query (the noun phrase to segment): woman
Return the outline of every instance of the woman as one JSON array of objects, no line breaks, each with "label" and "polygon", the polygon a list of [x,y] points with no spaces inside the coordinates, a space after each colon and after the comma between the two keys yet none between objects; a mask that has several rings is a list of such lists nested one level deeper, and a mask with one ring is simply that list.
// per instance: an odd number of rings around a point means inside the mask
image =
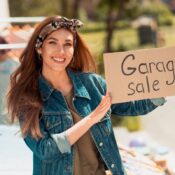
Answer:
[{"label": "woman", "polygon": [[104,79],[95,73],[89,73],[95,71],[95,64],[91,55],[87,47],[77,31],[77,28],[82,26],[81,21],[74,19],[68,19],[64,17],[56,16],[46,19],[38,25],[20,59],[21,65],[11,78],[11,88],[8,95],[8,108],[11,114],[12,123],[17,118],[20,122],[21,130],[24,137],[24,140],[33,153],[33,175],[45,174],[46,175],[87,175],[104,175],[106,169],[110,170],[113,175],[124,175],[124,171],[112,128],[110,117],[112,113],[122,116],[129,115],[140,115],[148,113],[157,107],[151,100],[145,100],[120,104],[111,105],[111,98],[106,92],[106,85]]}]

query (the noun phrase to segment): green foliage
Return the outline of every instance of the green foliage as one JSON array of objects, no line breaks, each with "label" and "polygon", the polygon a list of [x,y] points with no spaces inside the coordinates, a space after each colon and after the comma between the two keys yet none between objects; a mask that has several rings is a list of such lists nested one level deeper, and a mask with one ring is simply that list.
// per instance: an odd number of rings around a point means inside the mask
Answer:
[{"label": "green foliage", "polygon": [[129,131],[137,131],[141,129],[141,121],[140,123],[141,118],[139,117],[122,117],[114,115],[111,116],[112,121],[112,125],[115,126],[122,126],[126,127]]},{"label": "green foliage", "polygon": [[173,24],[173,20],[172,17],[173,19],[172,15],[166,14],[162,15],[164,16],[159,16],[158,20],[158,24],[161,26],[165,25],[170,26]]},{"label": "green foliage", "polygon": [[21,0],[16,1],[12,0],[9,0],[9,3],[11,16],[26,16],[24,17],[31,16],[49,16],[53,15],[58,14],[59,10],[59,5],[58,1],[52,0],[49,1],[49,4],[47,0],[34,0],[36,1],[28,0],[25,1]]},{"label": "green foliage", "polygon": [[106,15],[108,8],[107,6],[97,6],[96,13],[95,11],[96,15],[96,20],[99,21],[105,21],[106,19]]},{"label": "green foliage", "polygon": [[[106,30],[106,26],[104,22],[97,22],[87,21],[86,19],[84,20],[81,18],[80,18],[85,24],[83,28],[81,30],[82,33],[87,33],[104,31]],[[131,25],[130,21],[126,20],[120,20],[115,23],[115,28],[118,29],[123,29],[131,27]]]},{"label": "green foliage", "polygon": [[131,0],[133,1],[129,1],[126,5],[125,8],[125,12],[123,14],[123,18],[131,20],[136,18],[140,15],[139,11],[140,7],[140,3],[139,0]]},{"label": "green foliage", "polygon": [[[113,14],[114,17],[116,15],[114,14],[120,13],[118,12],[122,9],[123,11],[124,7],[132,0],[100,0],[97,6],[96,15],[98,20],[105,20],[109,17],[108,14],[112,12]],[[123,15],[125,12],[124,10],[124,12]]]},{"label": "green foliage", "polygon": [[85,24],[84,28],[81,29],[82,32],[85,33],[98,32],[106,30],[105,29],[105,24],[101,22],[96,23],[98,22],[91,22],[89,21],[85,22],[83,21]]},{"label": "green foliage", "polygon": [[61,15],[66,16],[71,18],[73,15],[75,11],[74,10],[76,9],[72,8],[72,7],[75,0],[36,0],[19,0],[15,1],[13,0],[9,0],[9,4],[11,16],[22,16],[26,17],[31,16],[46,16]]},{"label": "green foliage", "polygon": [[124,41],[120,40],[119,40],[118,44],[117,51],[127,51],[128,50],[127,46]]},{"label": "green foliage", "polygon": [[123,122],[124,118],[122,117],[117,116],[115,115],[111,115],[112,125],[115,126],[123,126]]},{"label": "green foliage", "polygon": [[105,20],[107,16],[108,10],[110,9],[117,13],[119,9],[120,8],[124,6],[124,11],[122,14],[122,19],[132,20],[137,18],[138,17],[143,15],[148,16],[150,16],[156,18],[159,25],[172,25],[173,22],[172,21],[173,15],[169,9],[164,3],[158,2],[154,0],[149,0],[144,3],[141,6],[140,0],[132,0],[123,1],[121,4],[121,1],[113,0],[115,1],[101,0],[98,6],[97,7],[96,13],[98,21],[99,20]]},{"label": "green foliage", "polygon": [[115,25],[117,29],[122,29],[131,27],[131,22],[128,20],[124,19],[122,20],[118,20]]},{"label": "green foliage", "polygon": [[95,56],[96,60],[96,63],[98,71],[99,74],[104,75],[104,65],[103,58],[103,54],[101,54],[103,53],[99,54]]},{"label": "green foliage", "polygon": [[140,10],[139,14],[141,15],[145,15],[155,17],[153,18],[157,19],[157,21],[159,25],[172,25],[173,21],[173,15],[169,9],[165,4],[158,2],[160,3],[153,2],[151,3],[146,4],[148,5],[142,6],[140,7],[139,12]]},{"label": "green foliage", "polygon": [[122,120],[122,125],[128,128],[129,131],[136,131],[141,129],[141,123],[140,122],[141,118],[139,117],[125,117],[123,121]]},{"label": "green foliage", "polygon": [[83,23],[86,23],[87,25],[88,20],[87,13],[86,15],[85,9],[81,8],[80,10],[79,8],[79,19],[83,21]]},{"label": "green foliage", "polygon": [[121,0],[103,0],[99,1],[98,7],[102,10],[106,10],[102,12],[106,13],[109,9],[112,10],[117,9],[119,5],[119,1]]}]

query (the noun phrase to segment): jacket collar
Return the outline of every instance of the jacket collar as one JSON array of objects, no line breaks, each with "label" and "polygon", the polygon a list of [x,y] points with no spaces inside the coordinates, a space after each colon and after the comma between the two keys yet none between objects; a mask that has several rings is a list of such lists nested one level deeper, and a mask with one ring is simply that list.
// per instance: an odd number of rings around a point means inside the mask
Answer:
[{"label": "jacket collar", "polygon": [[[73,84],[74,94],[75,97],[79,97],[86,98],[90,100],[91,98],[86,88],[80,79],[77,73],[69,69],[67,71],[70,78]],[[41,74],[39,77],[39,88],[41,93],[41,97],[43,101],[49,100],[48,99],[54,90],[55,90],[47,81]],[[57,92],[61,93],[60,91]]]},{"label": "jacket collar", "polygon": [[47,81],[40,73],[39,80],[39,87],[42,100],[45,101],[48,99],[54,90],[54,89]]},{"label": "jacket collar", "polygon": [[73,70],[68,69],[68,71],[67,71],[70,78],[73,84],[74,91],[74,95],[78,97],[86,98],[90,100],[91,98],[86,88],[82,82],[78,74],[78,73],[71,71]]}]

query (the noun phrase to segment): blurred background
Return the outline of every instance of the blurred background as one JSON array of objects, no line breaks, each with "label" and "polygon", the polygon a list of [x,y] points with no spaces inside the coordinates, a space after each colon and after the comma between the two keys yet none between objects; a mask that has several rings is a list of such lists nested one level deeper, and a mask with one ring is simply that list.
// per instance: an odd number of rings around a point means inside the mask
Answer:
[{"label": "blurred background", "polygon": [[[168,47],[175,46],[175,0],[48,0],[0,0],[0,35],[7,40],[8,44],[0,43],[0,51],[6,50],[7,58],[9,62],[7,63],[0,59],[0,140],[4,143],[0,145],[0,153],[6,157],[7,152],[3,152],[7,147],[8,135],[11,139],[11,145],[15,144],[19,134],[13,135],[20,129],[17,127],[9,127],[5,118],[7,114],[5,107],[5,95],[9,81],[9,77],[15,68],[19,65],[18,58],[26,44],[38,22],[48,16],[57,15],[61,15],[70,18],[77,18],[83,21],[84,27],[79,31],[89,47],[96,61],[98,68],[98,73],[104,76],[103,52],[112,52],[132,50],[148,48],[163,47]],[[154,153],[165,155],[170,152],[175,152],[175,135],[174,131],[175,115],[175,97],[166,97],[167,103],[163,106],[144,117],[127,117],[123,118],[112,116],[113,124],[116,136],[121,143],[128,146],[133,146],[133,141],[138,149],[144,154],[149,154]],[[3,160],[0,160],[0,172],[6,173],[7,166]],[[169,162],[175,170],[175,160]],[[19,149],[23,152],[23,146]],[[15,149],[10,148],[12,152]],[[19,141],[21,145],[24,143]],[[31,158],[29,152],[28,156]],[[4,149],[1,149],[2,145]]]}]

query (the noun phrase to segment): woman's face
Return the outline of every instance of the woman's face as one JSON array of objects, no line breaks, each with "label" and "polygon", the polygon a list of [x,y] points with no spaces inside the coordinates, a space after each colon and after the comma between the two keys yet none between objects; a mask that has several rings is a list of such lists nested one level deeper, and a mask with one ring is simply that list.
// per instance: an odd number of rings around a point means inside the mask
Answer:
[{"label": "woman's face", "polygon": [[48,35],[44,41],[42,47],[37,51],[42,54],[41,55],[43,60],[42,72],[46,73],[44,74],[50,73],[64,71],[71,61],[73,56],[74,50],[74,41],[73,34],[69,31],[63,28],[59,29],[60,30],[55,31]]}]

